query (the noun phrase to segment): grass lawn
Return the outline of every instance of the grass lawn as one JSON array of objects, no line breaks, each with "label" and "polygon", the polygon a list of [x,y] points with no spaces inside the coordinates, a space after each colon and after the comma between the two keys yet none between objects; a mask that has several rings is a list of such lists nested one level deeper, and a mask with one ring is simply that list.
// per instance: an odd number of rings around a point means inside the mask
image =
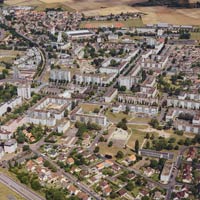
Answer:
[{"label": "grass lawn", "polygon": [[100,150],[99,153],[104,155],[107,154],[112,155],[113,157],[118,153],[116,152],[121,151],[125,154],[123,155],[127,155],[127,154],[132,152],[126,149],[123,149],[115,146],[109,147],[108,148],[107,143],[99,143]]},{"label": "grass lawn", "polygon": [[13,199],[14,200],[14,199],[19,200],[24,200],[24,198],[23,198],[15,192],[13,191],[5,185],[1,183],[0,184],[0,199],[3,200]]},{"label": "grass lawn", "polygon": [[[18,181],[18,180],[15,174],[11,172],[4,168],[0,167],[0,172],[8,176],[12,179],[16,181]],[[1,193],[0,192],[0,194],[1,194]]]},{"label": "grass lawn", "polygon": [[133,148],[136,140],[138,140],[140,145],[143,143],[144,139],[144,138],[146,135],[146,133],[144,132],[142,132],[136,129],[132,129],[132,133],[128,141],[127,146],[130,146],[128,147]]},{"label": "grass lawn", "polygon": [[153,180],[158,182],[160,179],[159,178],[159,174],[158,173],[154,173],[151,177]]},{"label": "grass lawn", "polygon": [[80,104],[81,108],[82,108],[84,113],[90,113],[95,111],[93,110],[97,108],[100,109],[100,105],[96,104]]},{"label": "grass lawn", "polygon": [[150,121],[150,118],[144,117],[134,117],[136,118],[132,118],[130,122],[131,124],[131,122],[134,123],[147,123],[147,125]]},{"label": "grass lawn", "polygon": [[128,19],[125,21],[126,20],[120,21],[116,21],[112,20],[108,21],[107,20],[103,21],[100,21],[96,20],[94,21],[90,20],[92,21],[87,21],[81,22],[80,27],[81,28],[91,28],[108,27],[125,28],[139,27],[143,27],[144,25],[142,19],[136,18],[138,19]]},{"label": "grass lawn", "polygon": [[140,190],[140,188],[138,187],[134,187],[133,191],[131,192],[135,198],[137,196]]},{"label": "grass lawn", "polygon": [[109,120],[116,123],[120,121],[124,118],[126,118],[128,120],[132,119],[130,118],[132,117],[128,115],[123,113],[123,112],[118,113],[114,113],[109,110],[109,111],[106,112],[106,116],[108,117],[108,121]]},{"label": "grass lawn", "polygon": [[148,125],[133,125],[129,126],[132,127],[134,129],[147,129],[148,127]]},{"label": "grass lawn", "polygon": [[182,136],[180,135],[175,134],[173,130],[171,129],[164,131],[170,134],[170,137],[168,138],[172,137],[176,138],[176,142],[177,142],[181,139],[185,140],[187,137],[186,138],[187,135],[191,137],[192,139],[194,136],[194,134],[188,134],[190,133],[186,134],[185,132]]}]

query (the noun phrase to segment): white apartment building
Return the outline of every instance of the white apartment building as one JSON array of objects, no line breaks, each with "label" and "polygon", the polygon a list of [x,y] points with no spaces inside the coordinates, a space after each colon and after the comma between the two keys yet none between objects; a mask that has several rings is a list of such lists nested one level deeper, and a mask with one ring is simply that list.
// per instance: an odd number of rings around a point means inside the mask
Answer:
[{"label": "white apartment building", "polygon": [[0,147],[0,160],[1,160],[5,153],[4,152],[4,151],[2,147]]},{"label": "white apartment building", "polygon": [[4,151],[7,153],[14,153],[17,149],[17,141],[15,139],[11,139],[7,141],[4,143]]},{"label": "white apartment building", "polygon": [[55,69],[53,70],[51,70],[50,73],[50,79],[53,80],[59,80],[71,82],[71,71],[67,70]]},{"label": "white apartment building", "polygon": [[101,126],[107,126],[107,117],[103,115],[93,113],[89,114],[83,113],[82,109],[83,108],[79,107],[73,111],[70,116],[72,121],[78,121],[86,123],[91,122],[91,123],[95,123]]},{"label": "white apartment building", "polygon": [[200,103],[199,101],[191,100],[183,100],[175,98],[168,98],[167,101],[167,106],[178,107],[180,108],[191,109],[199,110],[200,108]]},{"label": "white apartment building", "polygon": [[81,83],[88,84],[95,84],[103,86],[104,85],[110,84],[116,76],[116,74],[115,73],[109,74],[92,74],[86,73],[88,74],[84,73],[86,74],[75,74],[75,79],[77,84],[83,84]]},{"label": "white apartment building", "polygon": [[23,85],[19,85],[17,89],[17,93],[19,97],[22,97],[22,99],[30,99],[31,97],[31,86],[28,84],[21,84]]},{"label": "white apartment building", "polygon": [[120,76],[118,80],[120,87],[123,86],[127,87],[125,88],[129,90],[130,90],[133,85],[138,83],[141,78],[139,75],[140,71],[141,71],[141,67],[140,65],[136,65],[129,74],[131,75],[125,76]]},{"label": "white apartment building", "polygon": [[67,131],[68,128],[69,130],[70,126],[70,121],[68,120],[66,121],[64,121],[60,123],[57,127],[57,131],[60,133],[62,133],[63,131],[63,133]]},{"label": "white apartment building", "polygon": [[7,140],[11,139],[11,138],[13,135],[13,133],[2,129],[0,129],[0,140]]},{"label": "white apartment building", "polygon": [[118,97],[118,101],[121,103],[136,104],[151,105],[151,106],[159,103],[159,102],[158,98],[149,98],[147,94],[137,93],[136,94],[136,95],[123,94],[119,94]]},{"label": "white apartment building", "polygon": [[1,116],[7,112],[9,108],[10,110],[11,108],[11,110],[15,108],[17,106],[22,104],[22,97],[16,97],[7,102],[1,104],[0,107],[0,116]]},{"label": "white apartment building", "polygon": [[112,89],[107,91],[104,96],[104,99],[106,103],[110,103],[117,95],[118,94],[118,90],[114,88],[112,88]]},{"label": "white apartment building", "polygon": [[141,66],[144,68],[149,68],[147,69],[154,68],[163,69],[166,65],[168,60],[168,56],[162,57],[164,56],[156,55],[149,55],[149,57],[145,58],[142,59]]},{"label": "white apartment building", "polygon": [[65,111],[66,109],[69,110],[71,109],[71,100],[69,99],[64,98],[60,97],[53,97],[49,96],[44,98],[34,106],[28,111],[27,120],[29,123],[38,124],[49,126],[51,127],[56,125],[57,121],[62,119],[64,116]]},{"label": "white apartment building", "polygon": [[157,115],[159,110],[157,106],[140,105],[135,105],[121,104],[116,105],[118,106],[113,106],[112,109],[113,112],[116,113],[122,112],[126,110],[127,106],[129,110],[129,111],[133,113],[137,113],[140,114],[138,113],[145,114],[151,116]]}]

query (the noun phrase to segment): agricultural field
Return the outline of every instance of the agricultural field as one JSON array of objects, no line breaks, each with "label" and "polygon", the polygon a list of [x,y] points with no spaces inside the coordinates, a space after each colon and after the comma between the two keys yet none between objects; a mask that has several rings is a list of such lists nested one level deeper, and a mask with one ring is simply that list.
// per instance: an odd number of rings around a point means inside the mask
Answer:
[{"label": "agricultural field", "polygon": [[137,10],[145,14],[142,19],[145,24],[149,24],[163,22],[174,24],[183,25],[200,25],[200,21],[199,19],[200,13],[200,9],[180,9],[161,7],[138,7]]},{"label": "agricultural field", "polygon": [[141,27],[144,25],[142,21],[142,19],[138,19],[138,18],[136,19],[129,19],[125,21],[113,21],[115,20],[109,21],[85,21],[80,24],[80,28],[91,28],[108,27],[124,28]]}]

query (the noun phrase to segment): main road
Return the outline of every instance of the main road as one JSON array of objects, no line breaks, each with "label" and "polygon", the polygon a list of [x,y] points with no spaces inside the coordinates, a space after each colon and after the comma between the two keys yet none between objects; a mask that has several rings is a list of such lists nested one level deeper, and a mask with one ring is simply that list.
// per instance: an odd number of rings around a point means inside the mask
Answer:
[{"label": "main road", "polygon": [[27,200],[45,200],[45,198],[41,197],[41,196],[34,192],[24,185],[21,184],[13,180],[9,177],[4,174],[0,173],[0,182],[8,187],[12,190],[14,191]]}]

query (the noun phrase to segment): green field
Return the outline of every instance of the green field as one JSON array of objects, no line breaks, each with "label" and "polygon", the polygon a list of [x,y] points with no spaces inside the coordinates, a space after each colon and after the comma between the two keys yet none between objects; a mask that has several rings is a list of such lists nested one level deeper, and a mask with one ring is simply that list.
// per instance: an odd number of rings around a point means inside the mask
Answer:
[{"label": "green field", "polygon": [[128,28],[139,27],[143,27],[144,25],[142,19],[136,18],[138,19],[128,19],[125,21],[126,20],[120,21],[109,20],[101,21],[91,21],[93,20],[89,21],[85,21],[81,22],[80,27],[81,28],[88,28],[86,29],[93,28],[107,27],[124,28]]},{"label": "green field", "polygon": [[109,110],[106,112],[106,114],[107,118],[111,121],[117,123],[123,119],[123,118],[127,118],[125,119],[129,120],[131,119],[131,116],[123,113],[123,112],[118,113],[114,113]]}]

